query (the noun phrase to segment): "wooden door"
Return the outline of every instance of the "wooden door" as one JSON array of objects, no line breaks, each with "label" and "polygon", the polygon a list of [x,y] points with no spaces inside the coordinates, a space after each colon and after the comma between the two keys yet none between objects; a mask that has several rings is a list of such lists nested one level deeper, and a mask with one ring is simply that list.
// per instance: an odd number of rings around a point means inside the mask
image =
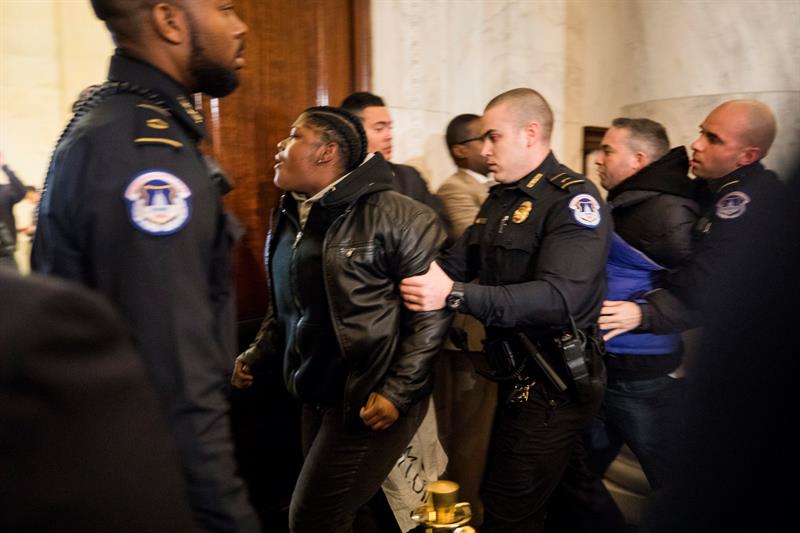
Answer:
[{"label": "wooden door", "polygon": [[211,135],[211,151],[237,186],[225,199],[227,209],[235,214],[244,227],[245,234],[236,251],[235,266],[239,320],[244,341],[267,309],[267,290],[263,268],[263,247],[272,209],[276,206],[281,193],[272,182],[276,144],[287,135],[291,124],[303,109],[316,105],[338,105],[345,96],[354,90],[368,90],[370,73],[369,0],[239,0],[236,4],[238,12],[249,28],[246,40],[246,66],[243,70],[241,87],[225,99],[204,99],[202,104]]},{"label": "wooden door", "polygon": [[[337,104],[353,90],[369,90],[369,0],[237,0],[237,11],[249,27],[245,55],[247,61],[240,88],[225,99],[205,99],[201,102],[211,135],[211,143],[207,148],[237,185],[225,198],[226,208],[237,217],[246,231],[236,250],[234,269],[237,290],[240,349],[253,339],[267,306],[268,294],[263,267],[263,248],[272,209],[276,207],[281,193],[272,182],[276,144],[288,134],[291,124],[303,109],[316,105]],[[232,393],[233,431],[239,470],[248,483],[251,499],[264,524],[264,531],[286,532],[288,502],[302,461],[299,439],[299,408],[287,392],[278,373],[261,377],[253,388]]]}]

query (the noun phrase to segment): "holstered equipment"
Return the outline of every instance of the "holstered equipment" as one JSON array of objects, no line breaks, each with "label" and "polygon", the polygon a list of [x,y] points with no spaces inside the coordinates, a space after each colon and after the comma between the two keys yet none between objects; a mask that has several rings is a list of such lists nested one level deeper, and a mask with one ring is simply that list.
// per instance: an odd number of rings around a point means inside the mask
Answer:
[{"label": "holstered equipment", "polygon": [[552,333],[531,338],[522,331],[517,331],[512,335],[498,339],[487,340],[485,344],[485,355],[489,370],[478,370],[478,373],[495,382],[511,384],[517,388],[521,385],[529,385],[540,376],[546,379],[556,391],[561,392],[572,389],[580,402],[590,398],[599,384],[604,381],[604,373],[602,363],[603,343],[598,331],[594,328],[585,331],[578,328],[563,294],[555,285],[551,284],[562,299],[568,318],[568,327]]}]

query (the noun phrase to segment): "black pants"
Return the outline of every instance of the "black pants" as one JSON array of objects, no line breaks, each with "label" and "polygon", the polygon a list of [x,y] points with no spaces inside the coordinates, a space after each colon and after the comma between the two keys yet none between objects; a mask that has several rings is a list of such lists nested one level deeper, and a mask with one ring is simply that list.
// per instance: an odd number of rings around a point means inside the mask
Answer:
[{"label": "black pants", "polygon": [[[603,387],[598,384],[588,399],[581,403],[574,400],[568,392],[559,393],[549,386],[538,382],[533,388],[527,402],[516,404],[498,403],[486,473],[482,486],[481,493],[485,508],[482,533],[529,533],[543,531],[548,503],[555,490],[561,486],[582,486],[595,480],[586,466],[582,435],[588,423],[597,412],[602,398]],[[508,396],[509,388],[501,385],[498,396],[501,400]]]},{"label": "black pants", "polygon": [[376,493],[420,425],[426,413],[429,403],[427,397],[415,404],[390,427],[382,431],[374,431],[363,425],[354,428],[345,425],[341,406],[321,409],[304,405],[302,417],[302,431],[305,460],[292,497],[289,516],[290,530],[294,533],[348,533],[353,531],[357,513]]}]

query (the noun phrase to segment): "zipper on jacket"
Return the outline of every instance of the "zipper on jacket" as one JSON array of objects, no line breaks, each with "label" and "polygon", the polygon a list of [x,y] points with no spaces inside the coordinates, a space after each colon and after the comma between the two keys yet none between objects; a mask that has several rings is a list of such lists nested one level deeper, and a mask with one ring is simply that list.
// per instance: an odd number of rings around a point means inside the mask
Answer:
[{"label": "zipper on jacket", "polygon": [[328,280],[328,274],[326,265],[328,256],[328,240],[331,233],[337,229],[342,223],[344,218],[351,213],[352,209],[352,204],[332,222],[326,231],[322,246],[322,268],[323,278],[326,295],[328,302],[329,312],[334,332],[338,342],[341,356],[345,360],[345,352],[340,333],[336,320],[336,315],[333,310],[333,301],[331,297]]},{"label": "zipper on jacket", "polygon": [[[334,304],[331,295],[328,280],[328,271],[326,266],[328,255],[328,237],[342,224],[345,217],[351,213],[355,201],[349,207],[330,224],[326,232],[323,240],[322,253],[323,260],[322,265],[323,278],[332,327],[339,347],[339,353],[343,360],[347,363],[347,359],[344,346],[342,339],[340,330],[337,324],[336,315],[333,308]],[[348,393],[352,388],[351,382],[353,378],[352,372],[348,371],[345,380],[343,395],[343,412],[346,418],[350,411]]]},{"label": "zipper on jacket", "polygon": [[290,261],[290,278],[292,298],[296,309],[300,315],[296,324],[294,328],[298,328],[303,317],[301,304],[298,298],[298,293],[297,289],[298,285],[296,279],[296,256],[297,248],[303,236],[303,231],[298,221],[284,208],[282,211],[286,217],[293,223],[297,231],[296,236],[292,245],[292,249]]}]

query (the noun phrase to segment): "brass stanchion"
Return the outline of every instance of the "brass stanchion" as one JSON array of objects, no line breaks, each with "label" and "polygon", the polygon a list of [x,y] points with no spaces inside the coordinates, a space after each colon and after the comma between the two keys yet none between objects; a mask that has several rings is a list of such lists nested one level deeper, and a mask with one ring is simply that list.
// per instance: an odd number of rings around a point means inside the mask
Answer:
[{"label": "brass stanchion", "polygon": [[417,508],[411,518],[426,527],[426,533],[431,533],[437,531],[454,531],[454,533],[476,533],[473,527],[467,525],[471,517],[471,505],[467,502],[458,502],[458,484],[452,481],[442,480],[430,483],[427,487],[426,505]]}]

